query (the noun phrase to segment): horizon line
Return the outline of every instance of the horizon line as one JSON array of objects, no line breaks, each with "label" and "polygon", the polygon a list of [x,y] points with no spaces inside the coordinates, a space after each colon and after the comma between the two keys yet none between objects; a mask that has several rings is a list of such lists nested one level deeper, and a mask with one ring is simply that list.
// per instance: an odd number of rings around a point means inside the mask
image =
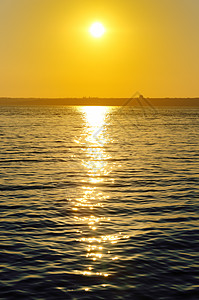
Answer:
[{"label": "horizon line", "polygon": [[137,96],[142,96],[143,98],[150,99],[199,99],[199,96],[189,97],[191,96],[183,96],[185,97],[179,96],[181,97],[173,96],[163,96],[159,97],[155,96],[150,96],[146,97],[141,94],[139,95],[138,95],[130,97],[120,96],[121,97],[115,96],[108,97],[106,96],[102,97],[96,96],[85,96],[79,97],[75,96],[61,97],[31,97],[33,96],[24,97],[16,96],[18,97],[10,96],[0,96],[0,99],[38,99],[94,99],[92,100],[97,99],[135,99],[139,97]]}]

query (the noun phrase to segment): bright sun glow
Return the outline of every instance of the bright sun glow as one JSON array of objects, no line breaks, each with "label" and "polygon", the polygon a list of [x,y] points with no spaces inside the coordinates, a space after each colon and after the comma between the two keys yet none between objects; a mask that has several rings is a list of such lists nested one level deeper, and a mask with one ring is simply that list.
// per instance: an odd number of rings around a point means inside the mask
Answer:
[{"label": "bright sun glow", "polygon": [[90,127],[94,128],[98,128],[102,127],[105,123],[105,119],[106,115],[110,109],[109,107],[103,106],[84,106],[82,107],[81,108],[82,113],[83,112],[87,122]]},{"label": "bright sun glow", "polygon": [[97,22],[96,22],[92,24],[90,28],[90,32],[93,37],[98,38],[102,36],[105,32],[105,28],[104,27],[101,23]]}]

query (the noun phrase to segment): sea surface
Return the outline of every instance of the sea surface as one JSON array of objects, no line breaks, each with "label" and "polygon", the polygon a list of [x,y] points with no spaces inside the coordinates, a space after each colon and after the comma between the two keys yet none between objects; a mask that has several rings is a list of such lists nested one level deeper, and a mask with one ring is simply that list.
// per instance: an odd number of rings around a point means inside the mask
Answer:
[{"label": "sea surface", "polygon": [[199,300],[199,133],[199,108],[154,108],[149,105],[144,107],[69,107],[65,106],[17,107],[0,106],[0,299],[36,299],[110,299],[153,300]]}]

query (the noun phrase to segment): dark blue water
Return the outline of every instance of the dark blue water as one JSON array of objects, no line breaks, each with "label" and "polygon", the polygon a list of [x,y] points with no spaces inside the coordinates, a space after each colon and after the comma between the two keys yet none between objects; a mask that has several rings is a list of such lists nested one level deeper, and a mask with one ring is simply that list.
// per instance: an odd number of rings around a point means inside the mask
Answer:
[{"label": "dark blue water", "polygon": [[88,107],[53,107],[0,107],[0,213],[0,299],[127,299],[140,300],[199,299],[199,165],[199,110],[187,108],[163,108],[155,110],[150,108]]}]

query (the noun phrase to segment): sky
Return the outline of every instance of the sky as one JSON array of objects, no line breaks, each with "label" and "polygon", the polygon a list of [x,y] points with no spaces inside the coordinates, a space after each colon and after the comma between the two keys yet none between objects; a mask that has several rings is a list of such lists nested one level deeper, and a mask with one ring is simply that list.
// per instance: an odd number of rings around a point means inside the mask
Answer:
[{"label": "sky", "polygon": [[[136,91],[147,97],[199,97],[199,0],[90,0],[0,0],[0,97],[51,97],[131,97]],[[95,21],[101,22],[107,31],[101,38],[95,38],[90,35],[89,28]]]}]

